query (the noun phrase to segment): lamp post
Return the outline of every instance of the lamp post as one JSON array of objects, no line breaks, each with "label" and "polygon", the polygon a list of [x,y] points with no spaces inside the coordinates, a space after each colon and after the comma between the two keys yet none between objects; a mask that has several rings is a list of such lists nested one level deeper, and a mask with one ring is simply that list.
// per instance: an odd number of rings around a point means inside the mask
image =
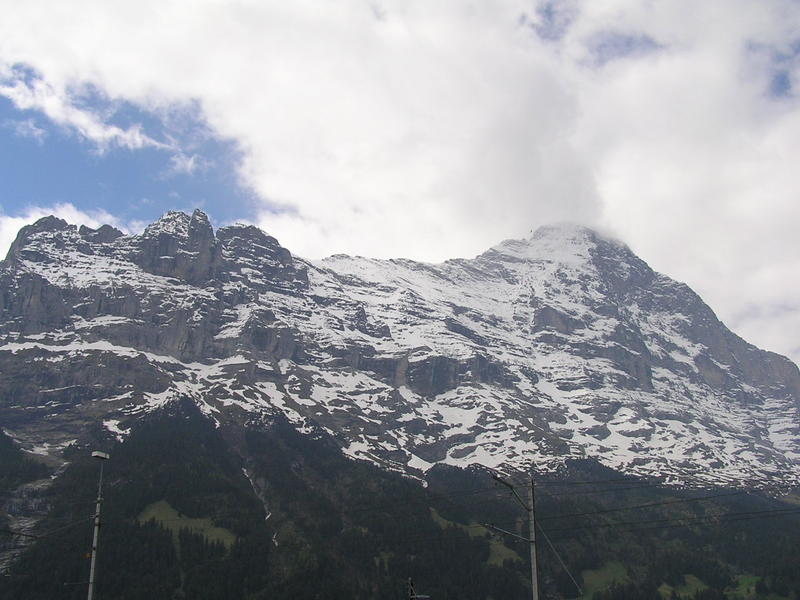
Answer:
[{"label": "lamp post", "polygon": [[100,460],[100,471],[96,504],[96,509],[94,521],[94,529],[91,556],[91,561],[87,600],[93,600],[96,574],[96,563],[100,523],[102,496],[103,468],[104,462],[111,457],[108,453],[98,451],[94,451],[91,456]]}]

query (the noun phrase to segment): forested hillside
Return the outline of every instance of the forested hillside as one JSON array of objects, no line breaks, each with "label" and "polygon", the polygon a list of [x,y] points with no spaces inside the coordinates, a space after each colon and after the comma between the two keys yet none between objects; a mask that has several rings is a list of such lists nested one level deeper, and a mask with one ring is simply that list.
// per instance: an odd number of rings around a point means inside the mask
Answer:
[{"label": "forested hillside", "polygon": [[[345,458],[327,434],[301,435],[279,417],[266,427],[248,430],[216,428],[189,402],[144,418],[122,444],[97,427],[95,445],[112,453],[107,463],[100,548],[98,597],[104,600],[171,598],[214,599],[279,599],[404,598],[407,578],[413,577],[417,591],[438,599],[521,599],[529,596],[527,543],[488,532],[484,522],[525,536],[525,514],[505,487],[497,484],[487,472],[438,467],[429,472],[426,484]],[[800,594],[799,507],[761,494],[732,489],[675,489],[658,482],[624,477],[589,460],[572,462],[564,472],[538,480],[536,513],[544,535],[539,535],[540,580],[545,597],[646,598],[694,597],[707,598],[797,598]],[[0,582],[0,598],[85,598],[98,463],[89,459],[90,447],[71,448],[70,465],[48,490],[49,515],[36,527],[38,538]],[[6,492],[22,478],[38,478],[42,473],[6,442],[3,451],[18,458],[3,480]],[[554,547],[583,590],[581,594],[552,549]],[[515,482],[524,498],[524,480]]]}]

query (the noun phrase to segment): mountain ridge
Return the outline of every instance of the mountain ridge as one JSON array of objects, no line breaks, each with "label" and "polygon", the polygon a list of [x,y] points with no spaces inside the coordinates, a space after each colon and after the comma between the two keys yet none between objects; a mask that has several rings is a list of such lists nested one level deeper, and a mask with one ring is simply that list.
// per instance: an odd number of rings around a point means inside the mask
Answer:
[{"label": "mountain ridge", "polygon": [[[136,416],[182,398],[191,398],[214,422],[254,426],[269,414],[282,413],[301,431],[325,430],[337,440],[346,454],[414,475],[438,463],[504,469],[554,469],[567,457],[594,456],[606,465],[643,476],[665,475],[680,483],[753,481],[800,476],[800,374],[790,359],[755,348],[731,332],[689,287],[655,272],[623,243],[574,224],[540,228],[527,239],[504,241],[472,259],[454,259],[436,264],[335,255],[315,262],[295,257],[272,237],[251,225],[234,225],[214,231],[205,213],[170,212],[137,235],[127,236],[110,227],[78,229],[50,216],[22,229],[0,268],[0,395],[0,415],[5,429],[27,449],[39,448],[54,455],[81,436],[88,423],[100,419],[108,430],[122,438]],[[25,366],[32,361],[43,367],[32,381]],[[92,381],[74,369],[92,372]]]}]

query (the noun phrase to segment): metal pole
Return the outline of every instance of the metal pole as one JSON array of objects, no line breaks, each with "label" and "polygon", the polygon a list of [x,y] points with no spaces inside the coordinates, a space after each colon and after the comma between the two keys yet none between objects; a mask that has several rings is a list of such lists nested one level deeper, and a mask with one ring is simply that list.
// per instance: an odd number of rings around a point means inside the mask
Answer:
[{"label": "metal pole", "polygon": [[539,600],[538,580],[535,531],[535,513],[534,484],[533,475],[531,475],[530,479],[528,512],[529,516],[529,534],[530,550],[531,572],[532,600]]},{"label": "metal pole", "polygon": [[96,575],[96,563],[100,523],[102,496],[103,468],[103,462],[109,458],[108,454],[97,452],[93,452],[92,456],[100,459],[100,473],[98,485],[98,491],[96,503],[96,509],[94,523],[94,529],[91,556],[91,561],[87,600],[93,600]]},{"label": "metal pole", "polygon": [[492,478],[499,483],[510,489],[519,504],[527,511],[529,519],[529,538],[525,538],[491,525],[487,525],[488,527],[519,538],[525,541],[529,542],[530,548],[531,570],[531,580],[532,596],[533,600],[539,600],[537,562],[536,558],[535,515],[534,483],[533,474],[530,475],[529,499],[527,505],[521,498],[512,484],[504,480],[498,474],[493,474]]}]

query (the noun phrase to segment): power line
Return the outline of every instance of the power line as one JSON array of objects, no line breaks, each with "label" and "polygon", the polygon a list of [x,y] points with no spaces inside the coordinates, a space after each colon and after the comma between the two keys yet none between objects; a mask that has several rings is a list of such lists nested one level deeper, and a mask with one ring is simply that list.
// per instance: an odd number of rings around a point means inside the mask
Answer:
[{"label": "power line", "polygon": [[[622,477],[613,479],[584,480],[572,481],[547,481],[537,482],[537,486],[571,486],[608,485],[612,486],[605,489],[554,491],[546,489],[541,491],[548,497],[598,495],[628,491],[642,490],[664,486],[664,480],[637,480],[630,477]],[[496,493],[499,491],[497,486],[464,489],[450,492],[436,493],[428,493],[426,497],[420,498],[414,498],[404,501],[376,504],[363,504],[345,508],[345,512],[353,514],[358,513],[388,510],[398,506],[412,509],[412,504],[423,504],[427,502]],[[759,480],[753,479],[749,481],[764,481],[774,483],[774,480],[764,478]],[[519,483],[516,478],[508,478],[511,482]],[[675,490],[684,491],[682,487]]]},{"label": "power line", "polygon": [[0,529],[0,533],[7,533],[15,536],[19,536],[37,539],[44,539],[69,528],[77,524],[84,523],[94,517],[85,517],[53,530],[40,534],[30,534],[25,532],[7,529]]},{"label": "power line", "polygon": [[[702,521],[706,521],[717,518],[719,522],[726,523],[766,519],[787,516],[791,516],[795,514],[800,514],[800,509],[796,509],[795,511],[761,515],[743,516],[728,518],[719,518],[715,516],[692,518],[687,518],[682,521],[696,521],[694,522],[678,522],[666,524],[650,526],[640,526],[618,527],[615,531],[631,532],[664,530],[690,527],[694,525],[705,525]],[[558,539],[567,539],[566,536]],[[555,529],[550,532],[555,533]],[[675,521],[681,521],[679,518]]]},{"label": "power line", "polygon": [[409,501],[396,502],[373,505],[364,504],[349,508],[345,510],[352,513],[373,511],[396,506],[407,506],[412,502],[424,502],[433,500],[448,499],[453,497],[478,495],[484,493],[499,492],[498,488],[494,486],[486,488],[472,488],[472,489],[440,494],[431,494],[424,498],[414,498]]},{"label": "power line", "polygon": [[649,525],[657,523],[670,523],[690,521],[697,521],[718,519],[723,520],[729,517],[734,517],[748,515],[784,514],[788,515],[800,513],[800,508],[788,508],[784,509],[770,509],[759,511],[747,511],[690,517],[684,517],[668,519],[647,520],[633,521],[625,521],[614,523],[587,525],[554,529],[550,530],[550,533],[584,530],[616,528],[628,525],[636,526],[639,525]]},{"label": "power line", "polygon": [[[787,510],[787,512],[776,512],[771,514],[747,516],[743,516],[732,518],[724,518],[720,517],[720,521],[725,523],[755,520],[787,516],[791,516],[796,514],[800,515],[800,509]],[[626,529],[621,529],[624,531],[635,531],[652,530],[669,529],[689,526],[689,524],[673,524],[669,525],[648,527],[633,527]],[[704,518],[711,519],[715,517],[702,517]]]},{"label": "power line", "polygon": [[[655,482],[643,483],[628,487],[619,487],[597,490],[565,491],[555,492],[545,491],[544,494],[550,497],[585,495],[596,495],[633,490],[646,489],[663,485]],[[413,503],[422,503],[426,501],[448,499],[502,492],[497,486],[485,488],[475,488],[448,493],[431,495],[427,498],[414,498]],[[398,506],[411,508],[409,501],[369,505],[362,505],[351,508],[345,508],[348,513],[355,513],[385,510]],[[576,484],[583,484],[596,483],[586,481],[584,482],[576,482]],[[498,499],[506,497],[498,495]]]},{"label": "power line", "polygon": [[545,494],[550,497],[570,496],[589,495],[596,495],[608,493],[616,493],[626,491],[647,489],[657,487],[662,487],[661,483],[644,483],[628,487],[614,487],[606,489],[595,490],[565,491],[556,492],[544,491]]},{"label": "power line", "polygon": [[[673,499],[664,501],[647,503],[620,507],[564,514],[540,517],[540,520],[549,520],[599,515],[625,511],[670,505],[682,504],[686,504],[726,497],[736,496],[751,493],[746,490],[741,490],[737,491],[731,491],[699,497]],[[516,521],[505,521],[505,523],[510,523]]]},{"label": "power line", "polygon": [[38,539],[42,537],[42,536],[31,534],[25,533],[20,531],[16,531],[8,529],[0,529],[0,533],[10,534],[14,536],[19,536]]},{"label": "power line", "polygon": [[84,523],[92,519],[94,517],[86,517],[74,521],[68,524],[51,531],[47,532],[40,537],[44,538],[49,537],[55,534],[70,528],[75,525]]},{"label": "power line", "polygon": [[548,520],[577,517],[589,516],[619,512],[627,510],[641,509],[669,505],[689,503],[702,501],[719,498],[741,495],[748,492],[742,491],[737,491],[735,492],[728,492],[700,497],[692,498],[674,499],[665,501],[648,503],[585,512],[579,513],[572,513],[542,517],[541,520]]},{"label": "power line", "polygon": [[[537,481],[537,488],[540,486],[572,486],[595,485],[603,485],[607,484],[612,485],[617,485],[630,484],[645,487],[654,487],[661,486],[666,484],[666,478],[654,479],[639,479],[629,476],[614,479],[584,480],[565,480],[561,481],[553,480],[547,480]],[[776,477],[750,477],[743,481],[752,489],[758,489],[757,484],[765,484],[769,487],[776,485],[781,485],[790,489],[794,489],[800,487],[800,481],[784,480],[782,484],[776,484]],[[710,482],[702,481],[697,481],[698,487],[708,487],[712,485]],[[522,481],[524,483],[525,479],[513,478],[509,480],[516,482]]]},{"label": "power line", "polygon": [[[667,519],[630,521],[593,525],[585,525],[548,530],[548,534],[557,533],[601,529],[640,530],[687,526],[687,521],[706,521],[711,520],[730,521],[749,520],[757,518],[771,518],[777,516],[792,516],[800,513],[800,508],[770,509],[759,511],[746,511],[691,517],[683,517]],[[492,532],[484,525],[480,524],[466,525],[455,523],[440,531],[436,536],[425,536],[409,538],[397,541],[399,543],[429,541],[441,541],[447,529],[464,530],[483,529],[488,533]],[[492,524],[514,524],[519,523],[519,519],[512,521],[500,521]],[[664,523],[668,525],[657,525],[652,527],[648,525]],[[472,539],[476,537],[464,532]],[[679,522],[679,525],[672,525]]]},{"label": "power line", "polygon": [[[654,480],[638,479],[634,477],[623,477],[619,478],[592,480],[537,480],[537,486],[562,485],[572,486],[573,485],[595,485],[631,483],[663,484],[665,480]],[[511,481],[518,482],[522,480],[516,478],[510,478]]]},{"label": "power line", "polygon": [[583,591],[581,587],[575,578],[570,571],[566,564],[563,560],[551,541],[549,537],[539,523],[536,523],[540,531],[558,560],[561,564],[565,571],[576,587],[580,596],[583,596]]},{"label": "power line", "polygon": [[[663,483],[643,483],[627,487],[612,487],[607,489],[578,491],[564,491],[554,492],[545,490],[544,494],[550,497],[590,495],[596,495],[629,491],[642,490],[657,487],[662,487]],[[773,482],[773,486],[767,485],[762,487],[738,488],[743,493],[753,492],[776,491],[790,491],[796,487],[793,483],[776,484]],[[689,490],[685,488],[663,488],[667,491],[681,492],[701,490],[710,488],[693,488]]]}]

